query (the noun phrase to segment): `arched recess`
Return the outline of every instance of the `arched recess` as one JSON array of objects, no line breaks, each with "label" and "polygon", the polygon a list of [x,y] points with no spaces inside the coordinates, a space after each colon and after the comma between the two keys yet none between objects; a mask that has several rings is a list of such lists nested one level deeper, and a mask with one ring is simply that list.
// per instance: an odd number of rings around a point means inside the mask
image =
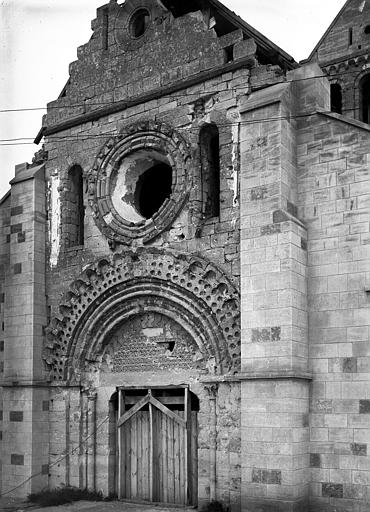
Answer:
[{"label": "arched recess", "polygon": [[84,245],[84,218],[85,214],[84,207],[83,184],[83,171],[80,165],[73,165],[68,171],[68,191],[65,197],[64,207],[62,211],[63,220],[63,224],[62,228],[65,233],[65,246],[66,248]]},{"label": "arched recess", "polygon": [[[365,122],[366,113],[364,117],[364,107],[366,108],[366,98],[364,98],[364,93],[369,93],[370,87],[370,74],[368,68],[358,74],[354,82],[353,87],[354,100],[355,112],[355,118],[361,121]],[[369,96],[367,96],[368,100],[369,102]]]},{"label": "arched recess", "polygon": [[71,286],[65,301],[60,307],[60,316],[54,319],[47,331],[47,345],[45,349],[44,358],[51,371],[51,377],[55,380],[66,380],[70,382],[80,382],[86,370],[100,364],[99,358],[104,348],[104,340],[119,325],[144,311],[160,313],[179,323],[189,334],[197,345],[204,359],[209,362],[208,368],[211,373],[222,374],[240,370],[240,307],[239,294],[232,282],[215,266],[202,258],[152,249],[116,254],[109,260],[103,259],[88,267]]},{"label": "arched recess", "polygon": [[201,166],[202,200],[204,218],[218,217],[220,213],[220,152],[219,131],[215,123],[203,125],[200,131],[199,138]]},{"label": "arched recess", "polygon": [[337,82],[331,82],[330,85],[330,93],[331,111],[335,113],[342,114],[343,110],[343,97],[341,84]]},{"label": "arched recess", "polygon": [[370,74],[366,74],[359,82],[359,88],[360,100],[359,104],[360,112],[360,120],[365,123],[370,124]]}]

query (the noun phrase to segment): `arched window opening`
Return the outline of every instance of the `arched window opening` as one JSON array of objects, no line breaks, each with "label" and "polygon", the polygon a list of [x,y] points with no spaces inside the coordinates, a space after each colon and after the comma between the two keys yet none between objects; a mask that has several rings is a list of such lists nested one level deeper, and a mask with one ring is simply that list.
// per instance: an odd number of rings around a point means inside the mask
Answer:
[{"label": "arched window opening", "polygon": [[204,218],[218,217],[220,213],[220,165],[219,142],[219,132],[217,126],[213,124],[203,126],[200,132],[200,144],[201,166],[202,199],[203,209]]},{"label": "arched window opening", "polygon": [[349,28],[348,35],[348,44],[350,47],[353,43],[353,28],[351,28],[353,27]]},{"label": "arched window opening", "polygon": [[330,85],[331,101],[331,111],[340,114],[342,114],[342,89],[340,85],[341,84],[335,83]]},{"label": "arched window opening", "polygon": [[66,213],[68,227],[67,232],[66,247],[72,247],[82,245],[84,244],[84,214],[83,191],[83,175],[81,167],[75,164],[68,172],[69,184],[69,190],[67,205],[66,204],[68,210]]},{"label": "arched window opening", "polygon": [[370,124],[370,75],[366,75],[360,82],[360,120],[365,123]]}]

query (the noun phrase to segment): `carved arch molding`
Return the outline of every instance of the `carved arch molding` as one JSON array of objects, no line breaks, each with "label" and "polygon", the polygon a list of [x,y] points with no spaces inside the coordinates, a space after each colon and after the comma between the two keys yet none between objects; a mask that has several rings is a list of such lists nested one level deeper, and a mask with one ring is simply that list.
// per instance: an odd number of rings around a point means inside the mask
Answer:
[{"label": "carved arch molding", "polygon": [[234,373],[240,370],[240,304],[239,293],[235,286],[219,268],[203,258],[171,252],[160,249],[139,249],[121,253],[100,260],[88,266],[70,286],[65,298],[59,308],[59,315],[53,319],[46,331],[46,341],[44,351],[44,359],[49,369],[52,380],[79,383],[86,368],[97,363],[104,349],[104,339],[118,326],[136,316],[150,311],[160,313],[179,323],[193,338],[205,360],[213,360],[214,364],[210,371],[216,374]]}]

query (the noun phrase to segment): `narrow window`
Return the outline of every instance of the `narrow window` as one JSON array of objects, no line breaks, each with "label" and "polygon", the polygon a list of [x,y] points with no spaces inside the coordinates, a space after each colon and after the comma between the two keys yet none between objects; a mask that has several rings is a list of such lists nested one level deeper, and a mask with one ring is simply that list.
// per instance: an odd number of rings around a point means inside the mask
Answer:
[{"label": "narrow window", "polygon": [[217,126],[213,124],[203,126],[200,132],[200,145],[201,167],[202,200],[204,217],[207,218],[219,216],[220,210],[220,166],[219,143],[219,132]]},{"label": "narrow window", "polygon": [[225,63],[228,63],[233,61],[234,59],[234,47],[232,44],[231,46],[225,47],[224,50]]},{"label": "narrow window", "polygon": [[349,28],[348,37],[348,44],[350,47],[353,43],[353,29],[351,28]]},{"label": "narrow window", "polygon": [[340,114],[342,114],[342,90],[340,85],[336,83],[330,85],[331,101],[331,111]]},{"label": "narrow window", "polygon": [[360,120],[365,123],[370,124],[370,75],[366,75],[360,82]]},{"label": "narrow window", "polygon": [[66,247],[72,247],[82,245],[84,244],[84,215],[83,192],[83,178],[81,166],[75,165],[70,169],[68,174],[69,180],[69,193],[67,197],[67,202],[66,206],[69,211],[66,211],[67,229]]}]

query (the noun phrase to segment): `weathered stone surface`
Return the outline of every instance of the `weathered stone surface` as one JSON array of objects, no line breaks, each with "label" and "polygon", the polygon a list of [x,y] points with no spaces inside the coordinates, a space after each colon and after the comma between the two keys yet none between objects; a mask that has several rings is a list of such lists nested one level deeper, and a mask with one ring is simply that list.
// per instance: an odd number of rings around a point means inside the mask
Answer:
[{"label": "weathered stone surface", "polygon": [[23,412],[21,411],[10,411],[9,414],[9,420],[15,422],[23,422]]},{"label": "weathered stone surface", "polygon": [[321,455],[317,453],[311,453],[310,456],[310,466],[314,468],[320,468],[321,466]]},{"label": "weathered stone surface", "polygon": [[362,456],[366,456],[367,454],[367,446],[366,444],[352,443],[351,446],[351,451],[353,455]]},{"label": "weathered stone surface", "polygon": [[[35,155],[33,165],[19,164],[10,194],[1,200],[0,301],[0,373],[5,385],[0,390],[2,493],[25,481],[22,493],[68,484],[116,494],[118,469],[125,471],[139,448],[149,455],[132,468],[132,486],[119,489],[123,498],[141,498],[138,482],[151,452],[160,461],[165,453],[188,465],[188,481],[192,504],[201,507],[216,499],[236,511],[323,512],[365,510],[368,499],[369,387],[370,366],[368,297],[370,221],[369,127],[330,112],[329,84],[316,64],[298,67],[287,56],[231,16],[222,22],[205,4],[145,0],[136,13],[132,2],[112,2],[98,10],[90,42],[78,49],[78,60],[71,64],[69,81],[59,98],[50,104],[44,124],[45,148]],[[357,117],[362,78],[367,76],[368,40],[362,30],[369,22],[367,9],[350,2],[316,51],[331,81],[343,80],[343,106]],[[147,431],[158,437],[152,452],[138,441],[147,420],[153,422]],[[355,19],[354,46],[346,44]],[[325,62],[340,55],[345,67]],[[169,486],[156,501],[168,498]],[[357,61],[346,58],[355,51]]]},{"label": "weathered stone surface", "polygon": [[11,454],[11,465],[15,465],[22,466],[24,465],[24,455],[22,454]]},{"label": "weathered stone surface", "polygon": [[360,400],[359,403],[359,413],[362,414],[370,414],[370,400]]},{"label": "weathered stone surface", "polygon": [[322,496],[324,497],[337,498],[343,498],[343,484],[323,483],[322,486]]}]

